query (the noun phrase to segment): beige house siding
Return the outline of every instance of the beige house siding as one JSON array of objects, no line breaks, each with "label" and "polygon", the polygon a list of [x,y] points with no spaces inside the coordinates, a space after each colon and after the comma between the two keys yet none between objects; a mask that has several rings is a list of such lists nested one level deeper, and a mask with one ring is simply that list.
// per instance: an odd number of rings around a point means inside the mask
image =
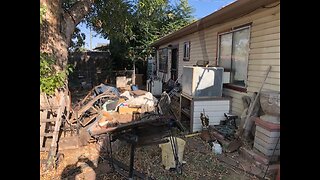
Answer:
[{"label": "beige house siding", "polygon": [[[275,90],[280,91],[280,5],[273,8],[260,8],[244,16],[225,23],[213,26],[186,36],[177,40],[174,42],[166,44],[159,48],[167,46],[170,44],[179,44],[179,57],[178,70],[179,78],[182,74],[183,66],[188,65],[195,65],[198,60],[209,60],[211,66],[216,64],[217,46],[217,37],[218,33],[239,26],[249,23],[251,23],[250,46],[248,66],[248,72],[247,93],[244,93],[228,89],[224,89],[223,94],[232,98],[231,105],[231,112],[241,116],[243,109],[242,96],[247,95],[251,96],[253,92],[257,92],[258,91],[265,76],[268,66],[272,64],[272,68],[264,86],[263,90]],[[183,61],[183,43],[186,41],[190,41],[190,61]],[[166,80],[170,79],[171,59],[171,54],[169,49],[168,75]],[[277,3],[270,4],[270,6],[276,5]],[[159,74],[161,78],[162,73]]]}]

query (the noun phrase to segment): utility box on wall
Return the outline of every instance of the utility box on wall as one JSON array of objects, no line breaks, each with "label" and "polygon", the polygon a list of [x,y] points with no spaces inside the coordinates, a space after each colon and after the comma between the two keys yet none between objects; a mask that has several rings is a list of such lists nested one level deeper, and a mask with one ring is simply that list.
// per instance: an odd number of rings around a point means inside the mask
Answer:
[{"label": "utility box on wall", "polygon": [[202,67],[185,66],[183,67],[182,86],[182,92],[190,96],[195,97],[203,97],[208,96],[212,97],[213,96],[220,97],[222,96],[222,92],[223,74],[224,70],[223,67]]}]

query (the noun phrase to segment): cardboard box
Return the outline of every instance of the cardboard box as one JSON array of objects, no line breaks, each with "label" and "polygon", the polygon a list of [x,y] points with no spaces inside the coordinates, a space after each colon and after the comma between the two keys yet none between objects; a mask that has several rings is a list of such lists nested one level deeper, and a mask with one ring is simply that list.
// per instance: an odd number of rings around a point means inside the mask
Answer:
[{"label": "cardboard box", "polygon": [[119,114],[130,114],[137,113],[141,113],[141,108],[135,108],[124,106],[121,107],[120,106],[118,110]]}]

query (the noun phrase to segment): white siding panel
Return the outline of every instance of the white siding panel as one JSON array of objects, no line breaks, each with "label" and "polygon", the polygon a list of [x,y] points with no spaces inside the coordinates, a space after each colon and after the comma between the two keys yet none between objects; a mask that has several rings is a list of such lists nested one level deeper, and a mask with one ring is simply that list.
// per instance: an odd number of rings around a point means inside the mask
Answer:
[{"label": "white siding panel", "polygon": [[196,106],[194,107],[194,111],[199,111],[199,112],[203,111],[203,109],[207,110],[205,109],[217,111],[222,111],[229,108],[229,105],[224,105],[210,106],[206,105],[208,106]]},{"label": "white siding panel", "polygon": [[257,24],[259,25],[253,23],[252,29],[252,33],[253,32],[266,29],[269,28],[277,26],[280,26],[280,20],[277,20],[273,21],[260,24]]},{"label": "white siding panel", "polygon": [[250,55],[264,53],[280,53],[280,46],[275,46],[273,47],[267,47],[263,48],[265,47],[259,48],[255,48],[250,50]]},{"label": "white siding panel", "polygon": [[255,37],[260,36],[271,34],[280,33],[280,26],[278,26],[274,27],[268,28],[253,32],[251,32],[251,38]]},{"label": "white siding panel", "polygon": [[[251,82],[256,82],[261,83],[263,82],[265,78],[263,77],[256,77],[252,76],[248,78],[248,80],[251,84]],[[266,81],[266,83],[277,85],[280,85],[280,79],[272,78],[267,78]]]},{"label": "white siding panel", "polygon": [[[253,59],[249,59],[249,65],[267,65],[276,66],[280,66],[280,59],[272,58],[274,59],[260,59],[257,58]],[[277,55],[273,55],[271,56],[275,56]],[[271,57],[270,55],[269,57]]]},{"label": "white siding panel", "polygon": [[[267,73],[268,72],[260,71],[249,71],[248,74],[249,77],[253,76],[256,77],[265,77]],[[270,78],[280,78],[280,72],[273,72],[271,71],[268,76]]]},{"label": "white siding panel", "polygon": [[253,37],[250,39],[251,43],[258,42],[260,42],[272,40],[280,39],[280,33],[276,33],[274,34],[268,34],[266,35]]},{"label": "white siding panel", "polygon": [[[257,65],[249,64],[248,69],[250,71],[259,71],[264,72],[266,73],[267,71],[269,66],[267,65]],[[274,66],[276,65],[272,66],[271,71],[272,72],[280,72],[280,66]]]},{"label": "white siding panel", "polygon": [[230,104],[228,100],[223,100],[207,101],[203,101],[197,100],[199,101],[194,101],[194,106],[215,106],[228,105]]},{"label": "white siding panel", "polygon": [[[250,85],[247,90],[249,92],[258,92],[261,86],[261,83],[251,82],[249,82]],[[269,90],[280,91],[280,86],[278,85],[270,84],[266,83],[266,85],[265,83],[262,90],[264,91],[265,90]]]},{"label": "white siding panel", "polygon": [[268,47],[280,46],[280,40],[268,40],[270,41],[265,41],[261,42],[251,43],[250,46],[251,49],[257,48]]},{"label": "white siding panel", "polygon": [[249,57],[249,62],[250,60],[261,59],[275,59],[280,60],[280,52],[278,53],[270,53],[254,54],[250,54]]},{"label": "white siding panel", "polygon": [[253,25],[257,25],[266,23],[272,21],[276,20],[280,20],[280,14],[279,12],[275,14],[271,14],[267,16],[260,18],[257,19],[253,21]]}]

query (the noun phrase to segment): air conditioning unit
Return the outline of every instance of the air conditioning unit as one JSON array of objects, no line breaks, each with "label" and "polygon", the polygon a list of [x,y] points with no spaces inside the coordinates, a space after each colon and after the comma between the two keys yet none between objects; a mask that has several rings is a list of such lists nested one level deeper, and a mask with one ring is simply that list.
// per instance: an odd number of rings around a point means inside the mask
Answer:
[{"label": "air conditioning unit", "polygon": [[201,97],[208,96],[213,97],[211,96],[221,97],[222,95],[223,77],[224,68],[222,67],[200,67],[188,66],[184,66],[183,68],[182,83],[182,91],[183,93],[193,97]]}]

